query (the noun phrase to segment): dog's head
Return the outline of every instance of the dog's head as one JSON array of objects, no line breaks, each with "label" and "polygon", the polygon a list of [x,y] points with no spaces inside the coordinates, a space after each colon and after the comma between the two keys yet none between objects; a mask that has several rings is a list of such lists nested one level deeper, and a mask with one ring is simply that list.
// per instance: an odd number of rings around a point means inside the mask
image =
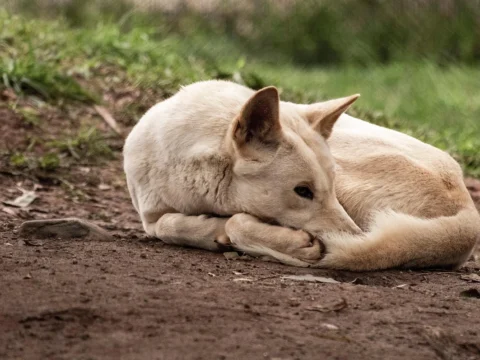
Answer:
[{"label": "dog's head", "polygon": [[280,102],[277,90],[273,87],[267,87],[255,93],[246,103],[232,125],[228,135],[233,148],[234,166],[233,182],[237,202],[241,204],[243,211],[264,219],[270,219],[284,226],[305,230],[314,234],[334,230],[356,232],[360,230],[347,214],[337,200],[334,187],[335,169],[334,160],[326,142],[337,120],[359,96],[357,95],[311,105],[302,105]]}]

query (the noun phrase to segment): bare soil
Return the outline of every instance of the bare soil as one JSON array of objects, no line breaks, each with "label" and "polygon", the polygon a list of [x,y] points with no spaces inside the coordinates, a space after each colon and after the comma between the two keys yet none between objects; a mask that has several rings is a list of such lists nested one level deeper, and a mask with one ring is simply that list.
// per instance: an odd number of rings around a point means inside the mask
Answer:
[{"label": "bare soil", "polygon": [[[470,261],[460,271],[390,271],[358,273],[295,268],[248,258],[229,261],[223,254],[164,245],[160,240],[146,238],[128,196],[121,166],[121,158],[117,150],[114,159],[102,164],[72,164],[49,175],[11,169],[4,158],[0,166],[0,201],[12,200],[22,193],[17,189],[35,190],[39,198],[26,208],[22,209],[0,205],[0,359],[358,359],[480,359],[480,283],[464,278],[480,272],[480,262]],[[58,239],[33,240],[21,238],[17,232],[18,226],[27,219],[61,218],[79,216],[103,227],[113,234],[115,240],[100,242]],[[0,108],[0,140],[7,149],[22,147],[36,130],[26,128],[19,117],[6,108]],[[283,275],[311,274],[336,279],[338,284],[305,282],[282,279]],[[62,126],[51,125],[47,131],[53,137]],[[61,118],[51,115],[53,124]]]}]

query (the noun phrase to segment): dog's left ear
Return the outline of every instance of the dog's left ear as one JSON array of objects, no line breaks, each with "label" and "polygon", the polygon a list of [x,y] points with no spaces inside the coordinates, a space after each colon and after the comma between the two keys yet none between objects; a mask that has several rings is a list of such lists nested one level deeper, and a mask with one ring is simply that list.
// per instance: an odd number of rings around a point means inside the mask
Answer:
[{"label": "dog's left ear", "polygon": [[318,132],[326,139],[328,139],[332,132],[334,125],[340,116],[357,100],[360,95],[356,94],[347,97],[335,99],[306,106],[306,116],[307,120],[312,126]]},{"label": "dog's left ear", "polygon": [[282,129],[280,123],[279,106],[280,102],[278,92],[275,87],[271,86],[257,91],[246,103],[243,107],[238,117],[234,126],[233,138],[239,148],[251,146],[252,144],[263,145],[276,143],[281,135]]}]

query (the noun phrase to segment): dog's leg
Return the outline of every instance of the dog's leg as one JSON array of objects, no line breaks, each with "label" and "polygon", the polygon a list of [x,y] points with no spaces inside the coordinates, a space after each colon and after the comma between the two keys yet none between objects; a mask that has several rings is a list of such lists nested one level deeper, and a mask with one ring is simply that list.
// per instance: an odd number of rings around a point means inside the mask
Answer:
[{"label": "dog's leg", "polygon": [[267,224],[255,217],[245,213],[241,213],[233,216],[229,219],[225,227],[228,236],[233,247],[238,250],[243,251],[250,255],[257,256],[266,256],[271,257],[283,263],[290,265],[307,267],[312,263],[317,262],[321,257],[322,253],[319,241],[307,233],[302,230],[294,230],[289,228]]},{"label": "dog's leg", "polygon": [[225,225],[228,218],[211,217],[206,215],[193,216],[189,216],[179,213],[166,213],[155,223],[145,225],[146,229],[149,234],[157,237],[166,243],[175,245],[186,246],[204,249],[212,251],[218,251],[225,247],[229,242],[225,232]]}]

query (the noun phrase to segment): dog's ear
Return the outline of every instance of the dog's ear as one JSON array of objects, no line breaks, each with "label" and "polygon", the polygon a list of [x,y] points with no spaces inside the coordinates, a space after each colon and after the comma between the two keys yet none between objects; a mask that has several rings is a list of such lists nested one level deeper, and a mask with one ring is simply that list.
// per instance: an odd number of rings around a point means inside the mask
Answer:
[{"label": "dog's ear", "polygon": [[360,95],[356,94],[347,97],[335,99],[310,105],[306,106],[306,116],[307,120],[312,126],[318,132],[327,140],[332,133],[333,127],[340,116],[349,108],[351,104],[357,100]]},{"label": "dog's ear", "polygon": [[281,135],[281,128],[279,116],[279,96],[276,87],[266,87],[256,92],[244,105],[239,115],[235,120],[233,131],[233,138],[238,148],[254,143],[258,145],[276,145]]}]

